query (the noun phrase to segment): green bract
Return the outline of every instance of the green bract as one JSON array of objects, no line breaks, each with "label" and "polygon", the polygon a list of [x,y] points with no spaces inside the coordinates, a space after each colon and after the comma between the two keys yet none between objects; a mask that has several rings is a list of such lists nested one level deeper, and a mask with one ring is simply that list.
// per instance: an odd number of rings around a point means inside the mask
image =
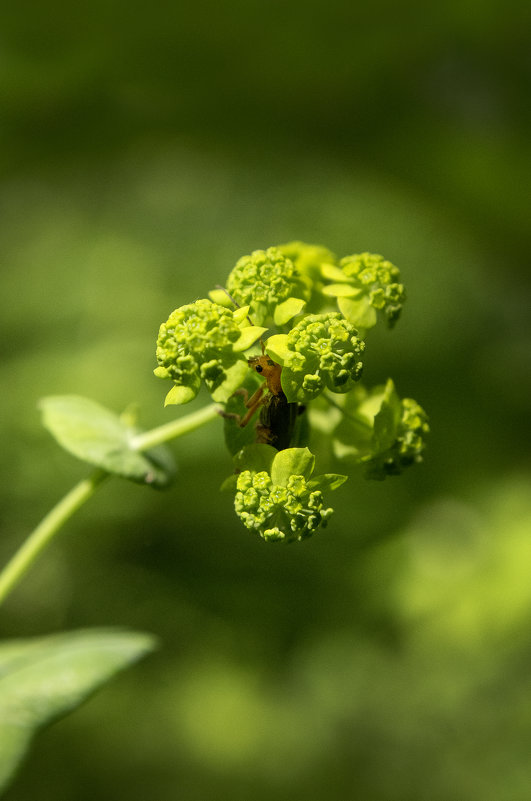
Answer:
[{"label": "green bract", "polygon": [[278,321],[278,307],[290,299],[299,300],[298,311],[302,308],[309,295],[308,287],[290,259],[285,257],[279,248],[270,247],[266,250],[256,250],[250,255],[240,258],[227,279],[227,291],[237,304],[249,307],[252,320],[260,326],[268,320],[273,320],[278,324],[284,324],[285,320]]},{"label": "green bract", "polygon": [[247,369],[247,363],[241,352],[250,347],[261,335],[265,329],[245,324],[247,309],[239,309],[234,312],[207,299],[177,308],[160,327],[156,353],[159,366],[155,371],[156,376],[172,379],[175,385],[166,398],[166,403],[181,404],[191,400],[198,394],[202,380],[210,392],[214,393],[228,381],[231,385],[229,395],[242,379]]},{"label": "green bract", "polygon": [[346,480],[345,476],[331,474],[310,478],[314,468],[315,458],[307,448],[290,448],[277,453],[272,460],[270,470],[244,470],[237,475],[235,509],[246,528],[255,532],[267,541],[299,541],[312,535],[318,527],[325,527],[334,510],[324,506],[322,489],[335,489]]},{"label": "green bract", "polygon": [[330,312],[325,314],[307,315],[286,335],[274,335],[267,340],[266,351],[283,366],[282,375],[282,386],[288,401],[305,403],[316,397],[326,388],[336,393],[344,393],[349,391],[360,377],[363,367],[360,357],[365,347],[364,341],[358,337],[357,329],[338,312]]},{"label": "green bract", "polygon": [[338,298],[338,308],[350,322],[365,329],[373,327],[377,321],[377,312],[381,312],[391,328],[399,318],[405,298],[404,286],[400,281],[400,270],[380,255],[366,252],[345,257],[340,260],[339,268],[326,264],[322,268],[323,276],[331,282],[323,290],[323,294]]},{"label": "green bract", "polygon": [[[367,478],[380,480],[389,475],[399,475],[404,468],[421,461],[425,443],[424,438],[429,432],[428,418],[424,410],[414,399],[404,398],[402,402],[402,413],[397,425],[393,443],[374,456],[365,458],[361,460]],[[375,440],[378,441],[378,415],[375,421]]]},{"label": "green bract", "polygon": [[391,380],[384,387],[373,388],[370,392],[361,386],[345,401],[343,418],[336,429],[334,439],[334,448],[336,455],[340,458],[353,460],[362,465],[367,478],[381,480],[390,475],[400,474],[405,467],[422,461],[422,454],[425,447],[425,438],[429,431],[428,417],[423,409],[415,400],[408,398],[400,399]]},{"label": "green bract", "polygon": [[322,273],[321,269],[324,264],[333,265],[337,265],[337,260],[334,254],[327,248],[321,245],[314,244],[310,244],[300,241],[293,241],[279,246],[279,250],[288,258],[292,261],[299,272],[303,275],[308,277],[313,282],[318,282],[322,281]]}]

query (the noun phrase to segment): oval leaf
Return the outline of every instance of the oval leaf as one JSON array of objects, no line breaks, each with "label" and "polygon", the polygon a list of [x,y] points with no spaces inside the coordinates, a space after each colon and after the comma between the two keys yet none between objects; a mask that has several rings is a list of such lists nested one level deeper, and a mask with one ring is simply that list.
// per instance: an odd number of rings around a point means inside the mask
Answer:
[{"label": "oval leaf", "polygon": [[321,491],[334,490],[340,487],[349,477],[345,475],[332,473],[318,475],[308,483],[309,487],[317,489]]},{"label": "oval leaf", "polygon": [[156,643],[151,636],[138,633],[107,630],[88,630],[28,640],[6,642],[0,645],[0,790],[5,788],[24,755],[35,732],[44,725],[66,714],[77,707],[89,696],[114,675],[152,650]]},{"label": "oval leaf", "polygon": [[218,305],[229,308],[233,305],[233,303],[230,297],[224,289],[219,288],[209,291],[208,293],[210,300]]},{"label": "oval leaf", "polygon": [[354,297],[360,294],[360,290],[351,284],[341,283],[334,283],[324,287],[322,291],[324,295],[335,297]]},{"label": "oval leaf", "polygon": [[345,274],[342,269],[333,264],[325,263],[321,265],[321,275],[328,280],[335,282],[344,282],[350,280]]},{"label": "oval leaf", "polygon": [[39,405],[43,415],[43,423],[63,448],[81,460],[106,471],[137,482],[150,484],[155,487],[163,487],[168,485],[175,471],[173,460],[170,452],[162,446],[140,453],[134,450],[130,445],[130,440],[140,432],[128,424],[117,415],[99,404],[87,398],[76,396],[51,396],[41,400]]},{"label": "oval leaf", "polygon": [[369,329],[376,325],[377,319],[377,315],[376,311],[370,304],[369,298],[366,295],[357,300],[347,297],[338,297],[338,308],[347,320],[354,325],[364,329]]},{"label": "oval leaf", "polygon": [[165,397],[164,404],[165,407],[169,405],[183,405],[193,400],[198,394],[199,387],[195,388],[179,385],[174,385],[169,391]]},{"label": "oval leaf", "polygon": [[289,448],[278,452],[275,457],[271,469],[271,478],[274,485],[286,486],[289,478],[293,475],[301,475],[308,480],[313,471],[315,463],[315,457],[308,448]]},{"label": "oval leaf", "polygon": [[241,329],[240,337],[236,341],[233,346],[233,350],[236,352],[241,352],[246,350],[252,346],[268,329],[263,327],[255,326],[248,326]]},{"label": "oval leaf", "polygon": [[285,358],[289,351],[288,346],[288,336],[285,334],[277,334],[271,336],[266,340],[265,347],[267,354],[279,364],[283,366]]},{"label": "oval leaf", "polygon": [[226,370],[226,377],[222,384],[214,390],[211,394],[212,399],[217,403],[226,403],[233,394],[242,384],[249,373],[249,367],[246,360],[239,360]]},{"label": "oval leaf", "polygon": [[277,306],[274,312],[274,321],[275,325],[280,326],[284,325],[301,312],[307,302],[298,298],[289,298]]}]

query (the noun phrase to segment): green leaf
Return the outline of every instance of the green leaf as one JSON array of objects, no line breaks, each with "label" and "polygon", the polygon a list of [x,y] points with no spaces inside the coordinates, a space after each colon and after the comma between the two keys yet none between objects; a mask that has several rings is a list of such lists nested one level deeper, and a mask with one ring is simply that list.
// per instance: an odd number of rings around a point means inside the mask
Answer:
[{"label": "green leaf", "polygon": [[139,633],[95,629],[25,640],[4,642],[0,647],[0,790],[5,788],[25,754],[33,736],[39,728],[73,710],[114,675],[152,650],[156,643],[151,636]]},{"label": "green leaf", "polygon": [[324,278],[331,281],[343,283],[349,279],[345,274],[342,269],[332,264],[326,263],[321,265],[321,272]]},{"label": "green leaf", "polygon": [[303,300],[298,298],[289,298],[277,306],[274,312],[274,321],[275,325],[280,326],[284,325],[301,312],[307,303]]},{"label": "green leaf", "polygon": [[311,476],[315,463],[315,457],[308,448],[289,448],[281,451],[277,452],[271,467],[271,478],[273,483],[282,486],[286,486],[289,478],[293,475],[301,475],[307,479]]},{"label": "green leaf", "polygon": [[208,292],[209,299],[218,305],[228,308],[233,307],[233,302],[225,290],[221,289],[215,289]]},{"label": "green leaf", "polygon": [[373,328],[377,321],[377,315],[376,311],[370,304],[368,296],[364,296],[357,300],[346,297],[338,297],[338,308],[347,320],[354,325],[364,329]]},{"label": "green leaf", "polygon": [[220,487],[220,492],[230,492],[234,494],[237,489],[237,481],[238,477],[237,474],[232,474],[223,481]]},{"label": "green leaf", "polygon": [[41,400],[39,405],[43,415],[43,423],[62,447],[78,458],[104,470],[136,482],[145,483],[155,487],[166,487],[174,476],[175,468],[171,454],[163,445],[141,453],[131,447],[130,442],[139,432],[114,413],[90,399],[78,396],[51,396]]},{"label": "green leaf", "polygon": [[276,362],[283,366],[285,358],[288,353],[288,336],[285,334],[277,334],[271,336],[266,340],[265,349],[268,355]]},{"label": "green leaf", "polygon": [[330,490],[334,490],[341,486],[348,478],[348,476],[334,473],[330,473],[317,476],[308,482],[308,487],[322,491]]},{"label": "green leaf", "polygon": [[324,295],[335,297],[354,297],[360,294],[360,289],[351,284],[341,283],[336,283],[325,286],[322,291]]},{"label": "green leaf", "polygon": [[252,346],[268,329],[263,327],[255,326],[248,326],[241,329],[240,337],[237,339],[233,346],[233,350],[236,352],[241,352],[246,350]]},{"label": "green leaf", "polygon": [[[241,325],[244,323],[249,324],[247,318],[249,314],[250,306],[248,305],[237,307],[233,312],[233,318],[236,323],[241,327],[246,327]],[[227,297],[226,293],[224,292],[225,296]]]},{"label": "green leaf", "polygon": [[226,403],[228,400],[242,384],[249,373],[249,367],[246,360],[239,360],[226,370],[226,377],[222,384],[210,394],[212,398],[216,403]]},{"label": "green leaf", "polygon": [[196,396],[197,392],[194,388],[180,385],[174,385],[169,391],[165,397],[164,406],[173,405],[183,405],[193,400]]},{"label": "green leaf", "polygon": [[166,367],[159,366],[153,370],[154,375],[159,378],[165,379],[170,377],[170,374]]},{"label": "green leaf", "polygon": [[379,453],[384,451],[391,447],[394,443],[397,435],[397,431],[402,417],[402,403],[395,389],[393,381],[389,379],[386,385],[384,395],[380,409],[374,419],[374,443],[373,448],[375,453]]}]

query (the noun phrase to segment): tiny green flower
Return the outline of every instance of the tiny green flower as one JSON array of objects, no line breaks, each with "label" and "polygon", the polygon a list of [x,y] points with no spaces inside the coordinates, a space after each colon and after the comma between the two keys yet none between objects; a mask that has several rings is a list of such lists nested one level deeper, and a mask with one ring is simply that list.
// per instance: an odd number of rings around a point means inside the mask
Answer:
[{"label": "tiny green flower", "polygon": [[240,305],[249,306],[251,319],[260,326],[267,320],[274,319],[277,308],[290,299],[299,299],[299,310],[308,296],[308,288],[292,261],[284,256],[279,249],[271,247],[266,250],[256,250],[250,255],[240,258],[227,279],[227,293]]},{"label": "tiny green flower", "polygon": [[364,329],[372,328],[377,323],[377,312],[383,314],[389,327],[393,326],[399,318],[405,298],[404,286],[400,281],[400,270],[380,255],[365,252],[344,257],[339,261],[339,269],[325,265],[322,267],[323,276],[334,283],[328,284],[323,290],[323,294],[338,298],[338,308],[350,322]]},{"label": "tiny green flower", "polygon": [[159,367],[154,371],[157,376],[171,379],[175,384],[165,403],[185,403],[197,396],[202,380],[212,394],[223,385],[237,366],[241,368],[234,377],[239,382],[246,371],[247,363],[242,351],[258,339],[265,329],[247,325],[241,310],[231,311],[204,298],[191,304],[180,307],[173,312],[167,321],[160,326],[156,354]]},{"label": "tiny green flower", "polygon": [[[235,509],[246,528],[257,533],[267,541],[299,541],[310,536],[320,527],[326,527],[333,510],[325,506],[322,489],[335,489],[343,483],[346,477],[335,474],[328,474],[311,478],[315,461],[313,455],[305,448],[290,448],[276,454],[270,463],[269,470],[246,469],[238,474],[236,482]],[[256,449],[249,448],[249,459],[256,458]],[[245,460],[245,450],[237,458]]]},{"label": "tiny green flower", "polygon": [[325,314],[307,315],[295,325],[288,335],[274,335],[266,341],[266,351],[282,364],[282,385],[288,401],[305,403],[319,395],[326,388],[336,393],[347,393],[361,376],[362,366],[361,357],[366,344],[358,336],[357,329],[338,312],[330,312]]},{"label": "tiny green flower", "polygon": [[[267,540],[299,541],[312,535],[319,526],[325,527],[333,510],[324,506],[321,493],[317,491],[312,492],[303,476],[292,475],[286,488],[273,485],[271,479],[265,472],[253,474],[249,471],[245,471],[238,476],[237,490],[235,498],[235,510],[245,526]],[[244,489],[251,482],[251,487]]]}]

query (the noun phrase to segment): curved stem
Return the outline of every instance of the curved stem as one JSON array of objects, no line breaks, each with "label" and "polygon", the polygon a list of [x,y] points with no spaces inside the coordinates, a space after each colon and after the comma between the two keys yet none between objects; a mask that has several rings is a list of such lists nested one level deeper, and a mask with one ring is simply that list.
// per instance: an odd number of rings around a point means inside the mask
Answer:
[{"label": "curved stem", "polygon": [[103,470],[97,470],[89,477],[76,484],[50,511],[37,526],[4,568],[0,574],[0,603],[4,600],[31,566],[48,543],[52,540],[56,533],[71,516],[93,495],[100,484],[110,475]]},{"label": "curved stem", "polygon": [[[36,527],[0,573],[0,605],[14,588],[36,560],[39,555],[73,514],[93,495],[99,486],[111,474],[98,469],[92,475],[76,484],[52,509]],[[133,450],[142,451],[184,435],[215,419],[218,414],[218,408],[214,403],[190,414],[153,429],[134,436],[129,444]]]},{"label": "curved stem", "polygon": [[348,419],[360,427],[372,431],[373,427],[369,421],[361,417],[355,416],[347,411],[338,403],[332,398],[328,392],[324,392],[324,396],[326,400],[329,404],[337,409]]},{"label": "curved stem", "polygon": [[129,444],[132,449],[138,451],[143,451],[189,433],[210,421],[216,419],[219,413],[217,404],[211,404],[187,415],[155,428],[132,437]]}]

